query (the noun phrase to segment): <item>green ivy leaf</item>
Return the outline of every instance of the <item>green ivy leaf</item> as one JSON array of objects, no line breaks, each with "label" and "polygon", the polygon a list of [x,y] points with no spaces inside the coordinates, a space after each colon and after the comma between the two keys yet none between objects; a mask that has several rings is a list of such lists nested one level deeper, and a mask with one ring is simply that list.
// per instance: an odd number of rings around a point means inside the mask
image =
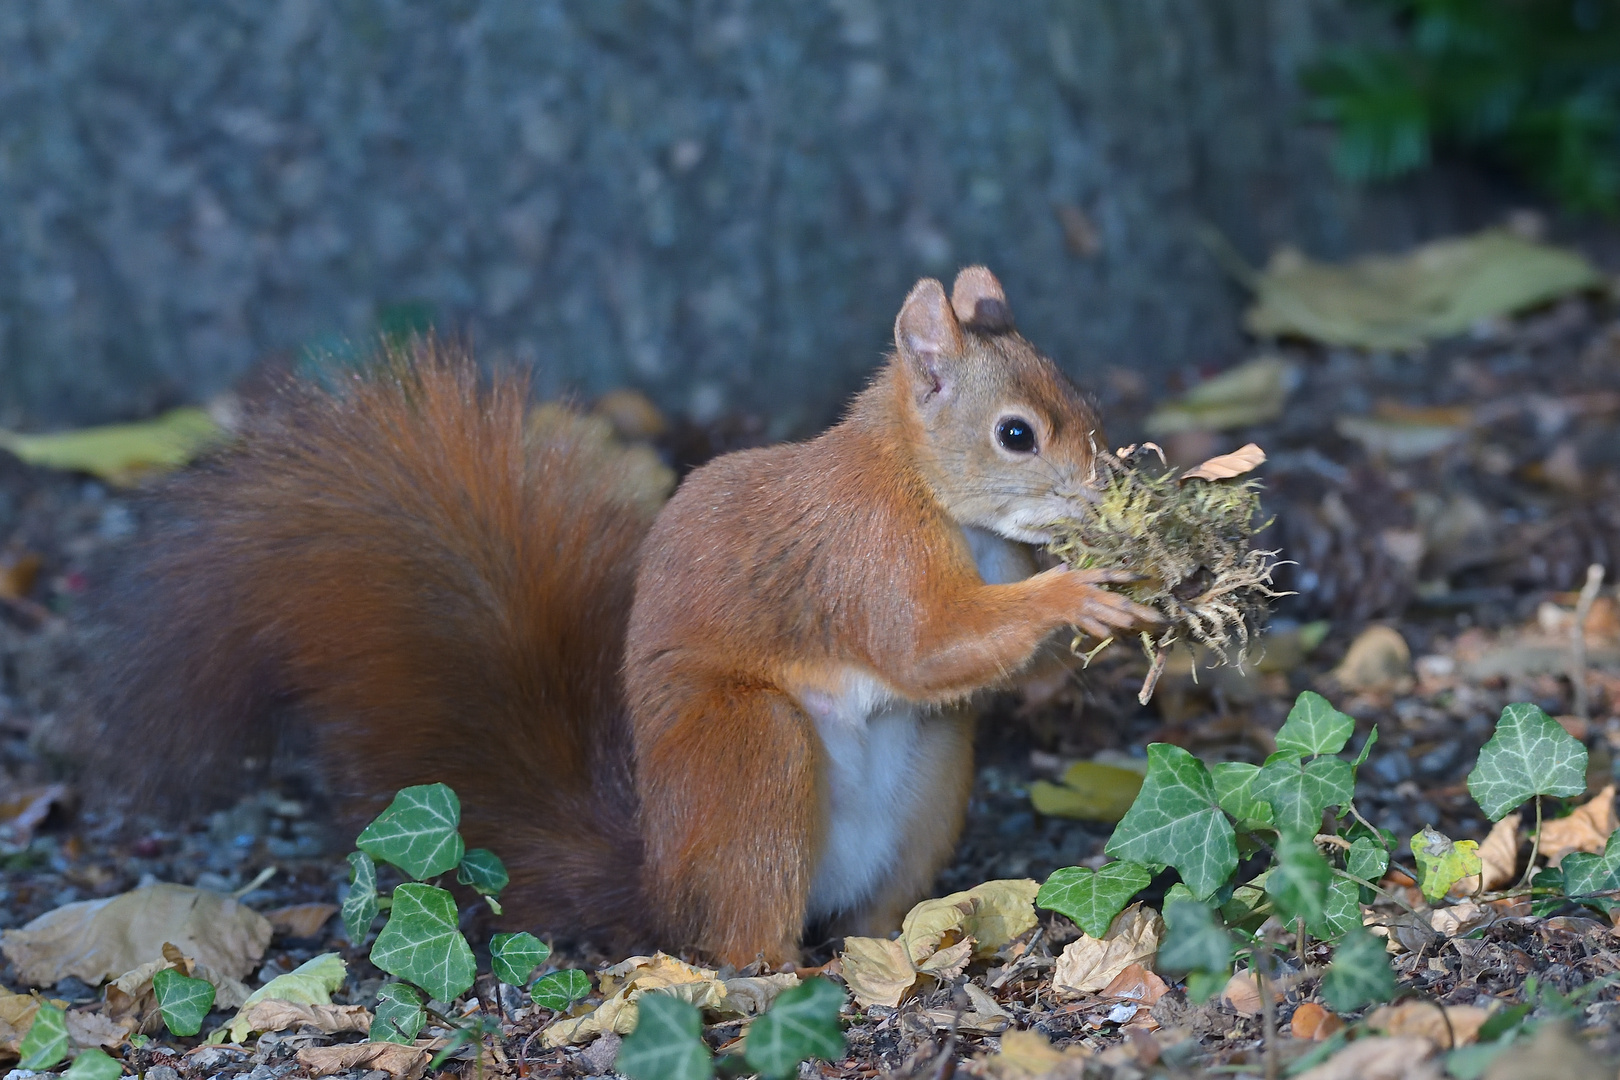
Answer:
[{"label": "green ivy leaf", "polygon": [[1355,839],[1346,855],[1346,869],[1350,874],[1376,884],[1387,870],[1389,862],[1389,853],[1381,844],[1367,836],[1362,836]]},{"label": "green ivy leaf", "polygon": [[99,1048],[83,1049],[63,1075],[68,1080],[116,1080],[123,1075],[123,1065]]},{"label": "green ivy leaf", "polygon": [[1327,941],[1336,941],[1363,924],[1360,900],[1360,887],[1354,882],[1335,876],[1328,883],[1324,915],[1315,923],[1306,925],[1309,932],[1318,938]]},{"label": "green ivy leaf", "polygon": [[1276,863],[1266,881],[1265,890],[1273,899],[1278,913],[1287,921],[1302,919],[1309,925],[1320,924],[1326,913],[1329,885],[1332,879],[1332,867],[1316,848],[1311,834],[1282,833],[1275,848]]},{"label": "green ivy leaf", "polygon": [[1230,974],[1234,945],[1231,933],[1220,925],[1214,912],[1207,906],[1192,900],[1167,898],[1165,909],[1166,934],[1158,952],[1156,967],[1168,972],[1201,972],[1211,974]]},{"label": "green ivy leaf", "polygon": [[364,852],[356,851],[347,856],[350,867],[350,888],[341,905],[341,914],[347,938],[355,947],[363,944],[366,935],[379,912],[376,867],[371,857]]},{"label": "green ivy leaf", "polygon": [[1396,984],[1383,941],[1362,928],[1350,931],[1336,949],[1335,954],[1321,984],[1322,998],[1334,1012],[1350,1012],[1369,1004],[1386,1002],[1394,995]]},{"label": "green ivy leaf", "polygon": [[1273,827],[1273,817],[1271,805],[1253,796],[1253,785],[1260,771],[1260,766],[1244,762],[1219,762],[1209,768],[1218,805],[1238,822],[1240,827],[1247,826],[1254,828]]},{"label": "green ivy leaf", "polygon": [[1197,898],[1206,900],[1232,875],[1238,863],[1234,829],[1216,802],[1210,774],[1201,761],[1181,747],[1156,742],[1147,747],[1148,768],[1141,792],[1105,847],[1107,853],[1119,859],[1137,862],[1155,870],[1173,865]]},{"label": "green ivy leaf", "polygon": [[17,1049],[21,1059],[17,1068],[37,1071],[48,1070],[62,1061],[66,1056],[69,1044],[64,1011],[58,1007],[47,1003],[39,1006],[32,1023]]},{"label": "green ivy leaf", "polygon": [[1293,751],[1303,755],[1331,755],[1339,753],[1347,743],[1354,730],[1353,718],[1335,709],[1322,695],[1306,690],[1298,696],[1285,722],[1276,735],[1277,750]]},{"label": "green ivy leaf", "polygon": [[1305,762],[1296,751],[1279,751],[1268,758],[1253,783],[1253,796],[1270,804],[1276,827],[1282,831],[1309,832],[1313,835],[1321,828],[1323,811],[1329,806],[1345,806],[1352,800],[1354,791],[1354,772],[1348,763],[1337,757],[1317,757]]},{"label": "green ivy leaf", "polygon": [[489,941],[493,972],[501,982],[516,986],[528,985],[529,975],[551,955],[550,947],[530,933],[496,933]]},{"label": "green ivy leaf", "polygon": [[[1564,874],[1566,895],[1572,898],[1590,896],[1620,888],[1620,829],[1609,835],[1603,855],[1581,852],[1565,855],[1560,867]],[[1620,896],[1603,898],[1609,901],[1620,900]],[[1538,875],[1537,884],[1542,881]]]},{"label": "green ivy leaf", "polygon": [[172,1034],[184,1037],[196,1035],[215,1000],[215,987],[205,980],[188,977],[173,969],[163,969],[153,975],[152,984],[164,1024]]},{"label": "green ivy leaf", "polygon": [[1372,749],[1378,740],[1378,730],[1375,724],[1371,729],[1367,738],[1357,756],[1351,763],[1353,769],[1359,769],[1365,762],[1369,756]]},{"label": "green ivy leaf", "polygon": [[472,985],[477,970],[471,946],[460,932],[453,896],[442,888],[408,882],[394,889],[391,914],[372,947],[371,960],[380,969],[419,986],[439,1001],[450,1002]]},{"label": "green ivy leaf", "polygon": [[1036,905],[1068,917],[1094,938],[1103,938],[1114,919],[1134,895],[1150,883],[1151,875],[1146,867],[1130,861],[1114,861],[1095,871],[1079,867],[1062,868],[1053,872],[1041,886],[1036,896]]},{"label": "green ivy leaf", "polygon": [[613,1065],[616,1071],[634,1080],[711,1080],[713,1073],[712,1054],[701,1036],[701,1015],[695,1006],[665,994],[656,992],[644,994],[639,1000],[637,1027],[623,1040]]},{"label": "green ivy leaf", "polygon": [[378,991],[378,1002],[374,1012],[374,1019],[368,1034],[368,1040],[376,1042],[389,1042],[411,1045],[427,1020],[421,992],[414,987],[404,982],[389,982]]},{"label": "green ivy leaf", "polygon": [[469,849],[462,858],[458,867],[457,880],[462,884],[470,886],[481,895],[495,897],[509,884],[509,876],[503,862],[492,852],[486,849]]},{"label": "green ivy leaf", "polygon": [[1509,704],[1503,711],[1492,737],[1481,750],[1477,764],[1466,780],[1471,793],[1489,819],[1496,822],[1536,795],[1568,797],[1580,794],[1586,787],[1587,749],[1541,709],[1530,703]]},{"label": "green ivy leaf", "polygon": [[574,1002],[587,997],[591,991],[590,978],[585,972],[575,969],[568,969],[551,973],[536,981],[530,992],[531,999],[538,1005],[556,1012],[563,1012]]},{"label": "green ivy leaf", "polygon": [[454,792],[443,783],[402,788],[383,813],[362,831],[355,845],[374,858],[393,864],[420,882],[458,867],[465,852],[464,843],[459,833],[460,803]]},{"label": "green ivy leaf", "polygon": [[1412,837],[1410,844],[1418,872],[1420,888],[1424,897],[1432,903],[1441,899],[1455,883],[1467,876],[1480,874],[1482,865],[1477,842],[1469,840],[1455,841],[1426,825],[1420,832]]},{"label": "green ivy leaf", "polygon": [[745,1059],[749,1067],[769,1080],[784,1080],[797,1074],[799,1063],[807,1058],[834,1059],[843,1053],[845,1042],[837,1018],[846,997],[843,991],[825,978],[813,978],[794,988],[781,993],[766,1012],[753,1022],[748,1031],[745,1044]]}]

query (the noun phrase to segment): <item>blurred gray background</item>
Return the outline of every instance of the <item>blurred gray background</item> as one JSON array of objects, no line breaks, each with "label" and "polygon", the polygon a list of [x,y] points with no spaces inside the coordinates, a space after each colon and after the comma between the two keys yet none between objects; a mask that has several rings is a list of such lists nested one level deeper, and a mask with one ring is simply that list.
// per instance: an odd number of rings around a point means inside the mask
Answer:
[{"label": "blurred gray background", "polygon": [[1328,133],[1305,124],[1295,71],[1327,46],[1362,32],[1338,0],[404,0],[16,0],[0,7],[0,425],[36,427],[128,417],[221,391],[262,358],[363,338],[402,312],[472,341],[486,362],[535,365],[543,391],[587,394],[626,383],[699,420],[733,408],[763,411],[783,435],[826,421],[879,357],[898,303],[914,278],[983,260],[1003,277],[1023,330],[1082,378],[1116,364],[1158,375],[1239,356],[1242,295],[1198,236],[1212,225],[1255,262],[1285,240],[1322,255],[1393,245],[1469,223],[1468,186],[1428,179],[1383,193],[1350,190],[1330,174]]}]

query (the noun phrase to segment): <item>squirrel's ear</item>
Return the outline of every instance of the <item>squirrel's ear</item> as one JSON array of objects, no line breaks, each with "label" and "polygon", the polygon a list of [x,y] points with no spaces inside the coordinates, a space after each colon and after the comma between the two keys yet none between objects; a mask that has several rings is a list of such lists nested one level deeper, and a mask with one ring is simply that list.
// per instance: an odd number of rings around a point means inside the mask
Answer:
[{"label": "squirrel's ear", "polygon": [[961,330],[954,312],[939,281],[930,278],[919,281],[907,296],[895,323],[895,342],[898,355],[914,387],[919,405],[933,398],[949,395],[952,381],[947,370],[950,360],[960,354],[962,346]]},{"label": "squirrel's ear", "polygon": [[1009,330],[1013,327],[1012,315],[1001,285],[994,275],[985,267],[976,265],[962,269],[955,280],[951,300],[952,308],[961,325],[981,332],[994,333]]}]

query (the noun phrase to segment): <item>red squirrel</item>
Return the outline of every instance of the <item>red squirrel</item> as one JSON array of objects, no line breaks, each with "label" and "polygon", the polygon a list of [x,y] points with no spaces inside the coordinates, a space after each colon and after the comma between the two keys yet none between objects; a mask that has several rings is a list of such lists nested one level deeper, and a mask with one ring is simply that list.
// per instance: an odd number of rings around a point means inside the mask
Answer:
[{"label": "red squirrel", "polygon": [[1154,621],[1153,613],[1101,587],[1126,578],[1109,570],[1035,569],[1029,553],[1051,522],[1088,505],[1099,418],[1056,366],[1016,333],[1000,283],[981,266],[959,274],[951,296],[932,278],[913,287],[896,319],[893,354],[839,423],[812,440],[726,454],[693,471],[666,504],[627,474],[623,458],[568,424],[526,428],[524,389],[510,378],[482,385],[465,357],[429,343],[333,390],[289,386],[228,451],[163,487],[159,521],[115,607],[103,756],[127,775],[155,769],[181,790],[234,781],[237,760],[287,714],[306,726],[331,789],[373,805],[404,785],[444,780],[461,795],[467,842],[497,851],[513,873],[503,901],[512,920],[544,930],[694,951],[726,964],[795,962],[807,925],[868,934],[893,930],[952,853],[973,779],[969,696],[1014,677],[1054,633],[1072,625],[1095,637]]}]

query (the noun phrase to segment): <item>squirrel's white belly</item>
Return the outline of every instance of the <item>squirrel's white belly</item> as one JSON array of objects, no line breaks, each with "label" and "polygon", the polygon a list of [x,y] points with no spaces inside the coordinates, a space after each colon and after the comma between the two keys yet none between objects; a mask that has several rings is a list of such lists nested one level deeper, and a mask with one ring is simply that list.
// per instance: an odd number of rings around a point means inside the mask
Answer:
[{"label": "squirrel's white belly", "polygon": [[825,750],[826,816],[823,848],[810,890],[808,916],[818,919],[857,909],[873,897],[899,862],[909,827],[931,791],[937,796],[944,769],[948,767],[956,736],[948,725],[930,721],[929,710],[897,697],[870,675],[851,671],[845,675],[843,693],[805,692],[800,700],[815,724]]}]

